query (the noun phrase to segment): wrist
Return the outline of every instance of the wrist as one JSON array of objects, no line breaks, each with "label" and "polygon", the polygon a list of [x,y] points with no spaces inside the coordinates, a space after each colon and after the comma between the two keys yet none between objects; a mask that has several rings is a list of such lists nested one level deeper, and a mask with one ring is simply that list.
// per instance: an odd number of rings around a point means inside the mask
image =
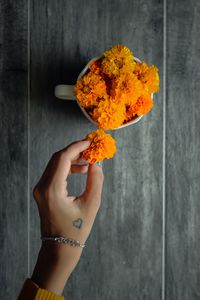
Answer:
[{"label": "wrist", "polygon": [[60,243],[50,241],[42,243],[35,268],[31,279],[42,288],[46,289],[52,292],[57,294],[61,294],[68,279],[70,275],[76,266],[80,258],[82,252],[82,248],[78,247],[73,247]]}]

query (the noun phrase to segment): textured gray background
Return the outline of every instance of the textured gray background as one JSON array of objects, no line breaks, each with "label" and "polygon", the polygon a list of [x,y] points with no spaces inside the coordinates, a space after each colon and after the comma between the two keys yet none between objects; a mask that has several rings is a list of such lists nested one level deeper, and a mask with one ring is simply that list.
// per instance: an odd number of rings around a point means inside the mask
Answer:
[{"label": "textured gray background", "polygon": [[[94,128],[84,117],[76,103],[56,99],[53,94],[54,86],[60,83],[75,83],[78,74],[89,59],[100,54],[111,45],[122,43],[131,48],[137,57],[159,67],[161,82],[160,94],[155,95],[155,108],[136,125],[113,132],[117,141],[118,151],[114,159],[104,162],[105,179],[102,205],[80,261],[69,280],[64,293],[66,299],[111,300],[152,300],[193,300],[200,299],[200,164],[200,40],[200,2],[193,0],[123,0],[67,0],[50,0],[20,1],[0,0],[0,139],[1,143],[0,168],[1,185],[0,220],[1,237],[0,258],[1,268],[0,287],[0,300],[15,300],[25,278],[32,273],[40,244],[39,221],[36,206],[32,197],[32,190],[52,153],[77,139],[81,139]],[[70,192],[77,194],[83,191],[86,177],[76,175],[70,179]]]}]

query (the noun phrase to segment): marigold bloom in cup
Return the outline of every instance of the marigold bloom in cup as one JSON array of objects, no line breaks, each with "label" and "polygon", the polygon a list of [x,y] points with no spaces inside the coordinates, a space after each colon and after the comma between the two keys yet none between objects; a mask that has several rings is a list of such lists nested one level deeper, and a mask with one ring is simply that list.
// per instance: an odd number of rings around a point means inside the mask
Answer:
[{"label": "marigold bloom in cup", "polygon": [[138,62],[129,48],[121,45],[116,45],[106,51],[101,58],[94,61],[90,64],[87,72],[82,77],[78,79],[74,91],[75,95],[80,104],[97,124],[100,129],[109,130],[115,129],[138,117],[148,113],[153,107],[152,93],[159,91],[159,82],[158,69],[154,66],[149,67],[146,63]]}]

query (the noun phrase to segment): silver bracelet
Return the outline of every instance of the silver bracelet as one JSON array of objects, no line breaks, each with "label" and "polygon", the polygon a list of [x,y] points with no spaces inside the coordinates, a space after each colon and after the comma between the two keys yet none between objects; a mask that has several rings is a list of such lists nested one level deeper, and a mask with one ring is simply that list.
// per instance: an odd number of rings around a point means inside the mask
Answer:
[{"label": "silver bracelet", "polygon": [[55,241],[59,243],[69,244],[71,246],[78,246],[82,248],[83,248],[87,245],[83,244],[82,244],[77,240],[75,240],[71,238],[63,237],[41,237],[42,242],[47,241]]}]

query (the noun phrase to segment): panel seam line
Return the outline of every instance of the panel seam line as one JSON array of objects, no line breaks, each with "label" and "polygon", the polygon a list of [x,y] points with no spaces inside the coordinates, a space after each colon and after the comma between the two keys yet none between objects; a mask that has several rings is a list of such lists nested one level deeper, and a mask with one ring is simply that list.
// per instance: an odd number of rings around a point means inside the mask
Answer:
[{"label": "panel seam line", "polygon": [[27,269],[28,277],[30,277],[30,0],[28,0],[27,5],[27,65],[28,69],[27,74],[27,145],[28,154],[27,152],[28,159],[27,178],[27,227],[27,242],[28,260],[28,264]]},{"label": "panel seam line", "polygon": [[166,265],[166,41],[167,35],[166,10],[167,0],[163,0],[163,156],[162,163],[163,161],[162,170],[163,183],[162,190],[162,300],[165,300],[165,283],[166,277],[165,279],[166,269],[165,271]]}]

